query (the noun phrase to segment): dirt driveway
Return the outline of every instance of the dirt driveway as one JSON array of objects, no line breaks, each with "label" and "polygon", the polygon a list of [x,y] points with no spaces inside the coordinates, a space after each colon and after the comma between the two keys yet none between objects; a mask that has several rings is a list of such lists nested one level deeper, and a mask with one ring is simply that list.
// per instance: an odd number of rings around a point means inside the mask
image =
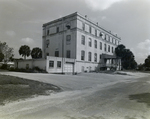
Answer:
[{"label": "dirt driveway", "polygon": [[[61,87],[64,91],[60,93],[52,94],[49,96],[41,96],[17,102],[7,104],[6,106],[0,106],[0,119],[150,119],[150,111],[149,102],[145,98],[146,96],[150,94],[150,78],[147,74],[141,73],[127,73],[130,75],[123,75],[96,73],[89,73],[71,76],[72,75],[58,75],[50,74],[28,73],[4,72],[0,72],[3,74],[16,76],[44,82],[53,84]],[[140,100],[140,96],[144,97],[144,100]]]}]

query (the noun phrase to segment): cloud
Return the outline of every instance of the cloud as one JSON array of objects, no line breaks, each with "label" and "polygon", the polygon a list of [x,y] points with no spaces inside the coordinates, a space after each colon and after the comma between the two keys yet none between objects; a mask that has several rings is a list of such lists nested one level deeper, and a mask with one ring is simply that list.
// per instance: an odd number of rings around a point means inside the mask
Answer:
[{"label": "cloud", "polygon": [[27,38],[29,37],[25,38],[22,38],[21,41],[22,43],[29,44],[30,45],[34,43],[34,40],[31,38]]},{"label": "cloud", "polygon": [[149,54],[150,52],[150,39],[146,39],[144,42],[140,42],[137,47],[143,50],[148,51]]},{"label": "cloud", "polygon": [[146,39],[145,41],[138,43],[138,45],[134,48],[131,49],[136,57],[138,63],[144,63],[144,60],[148,57],[146,56],[150,55],[150,39]]},{"label": "cloud", "polygon": [[13,37],[17,34],[13,31],[6,31],[6,34],[11,37]]},{"label": "cloud", "polygon": [[123,0],[85,0],[85,1],[90,8],[91,6],[93,10],[104,10],[108,8],[113,4],[118,2],[125,1]]},{"label": "cloud", "polygon": [[102,20],[106,20],[106,16],[102,16]]},{"label": "cloud", "polygon": [[[25,4],[20,0],[21,1],[17,0],[0,0],[1,3],[7,5],[5,4],[9,4],[18,8],[24,9],[28,10],[28,9],[32,10],[34,9]],[[7,7],[7,9],[8,9],[8,8]]]}]

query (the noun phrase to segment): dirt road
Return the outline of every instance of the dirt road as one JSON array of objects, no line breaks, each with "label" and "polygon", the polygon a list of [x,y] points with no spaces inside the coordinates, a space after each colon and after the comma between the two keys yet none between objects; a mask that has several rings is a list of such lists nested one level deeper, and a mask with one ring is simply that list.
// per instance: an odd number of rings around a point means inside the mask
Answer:
[{"label": "dirt road", "polygon": [[119,75],[96,73],[91,73],[83,74],[75,76],[58,75],[46,74],[32,74],[9,72],[3,72],[3,74],[11,75],[30,79],[37,80],[53,84],[59,86],[64,90],[63,92],[51,94],[50,96],[40,96],[22,101],[10,103],[4,106],[0,106],[0,119],[150,119],[150,77],[148,74],[138,73],[127,73],[130,75]]}]

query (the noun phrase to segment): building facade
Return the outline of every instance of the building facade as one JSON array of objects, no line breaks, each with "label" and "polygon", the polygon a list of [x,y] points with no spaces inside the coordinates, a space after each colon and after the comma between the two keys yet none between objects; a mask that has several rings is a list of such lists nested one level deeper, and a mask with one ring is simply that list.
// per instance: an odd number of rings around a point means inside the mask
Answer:
[{"label": "building facade", "polygon": [[[66,69],[71,69],[67,72],[88,72],[98,70],[106,70],[115,69],[120,70],[121,68],[121,61],[120,59],[116,57],[114,52],[116,47],[120,44],[121,40],[118,36],[102,28],[97,24],[99,23],[95,23],[88,19],[87,16],[83,16],[80,14],[76,12],[76,13],[71,14],[44,24],[43,25],[42,47],[43,53],[43,58],[47,59],[48,61],[48,66],[47,70],[51,70],[55,67],[54,64],[59,65],[60,65],[61,71],[59,69],[59,72],[65,72],[66,70],[65,71],[65,66],[69,66]],[[60,59],[58,64],[55,63],[55,58]],[[65,58],[69,59],[73,59],[70,62],[68,61],[65,62]],[[54,70],[57,72],[57,69]]]}]

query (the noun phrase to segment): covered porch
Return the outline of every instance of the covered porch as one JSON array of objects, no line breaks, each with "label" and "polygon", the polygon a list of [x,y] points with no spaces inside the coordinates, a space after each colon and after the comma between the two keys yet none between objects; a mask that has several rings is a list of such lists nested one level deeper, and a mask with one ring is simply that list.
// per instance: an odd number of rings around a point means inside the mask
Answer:
[{"label": "covered porch", "polygon": [[101,69],[99,70],[121,70],[121,58],[117,57],[115,56],[117,55],[114,55],[102,54],[101,59],[99,64],[100,64],[99,68]]}]

